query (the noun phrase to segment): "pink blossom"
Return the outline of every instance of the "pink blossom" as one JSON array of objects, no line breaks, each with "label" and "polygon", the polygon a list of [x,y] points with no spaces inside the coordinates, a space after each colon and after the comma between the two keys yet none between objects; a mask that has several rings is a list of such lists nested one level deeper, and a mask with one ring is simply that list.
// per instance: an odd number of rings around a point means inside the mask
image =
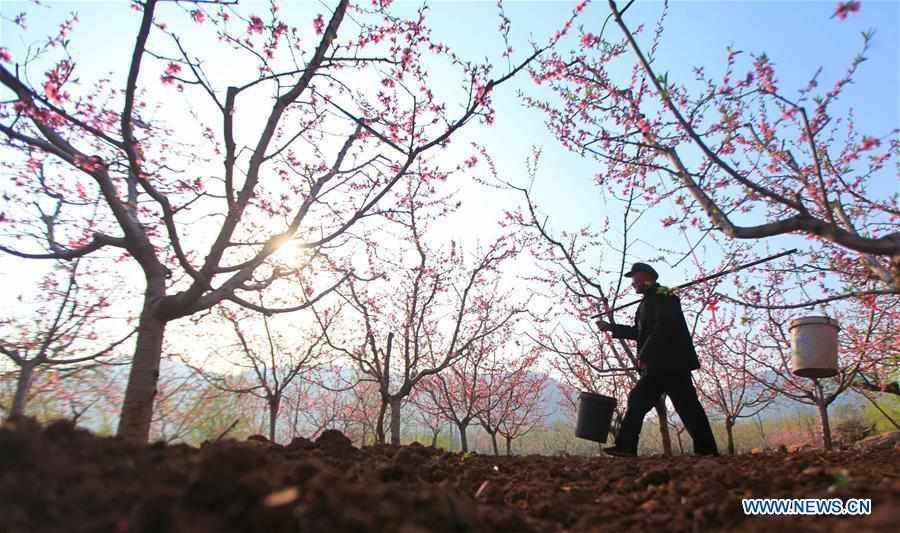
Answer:
[{"label": "pink blossom", "polygon": [[640,131],[645,134],[650,134],[651,128],[649,122],[644,118],[640,118],[637,122],[637,126]]},{"label": "pink blossom", "polygon": [[264,29],[263,21],[260,17],[256,16],[250,16],[250,23],[248,27],[248,32],[253,33],[262,33]]},{"label": "pink blossom", "polygon": [[582,36],[580,43],[584,47],[592,47],[595,42],[595,37],[592,33],[587,33]]},{"label": "pink blossom", "polygon": [[4,61],[5,62],[12,62],[12,55],[10,51],[6,48],[0,48],[0,60]]},{"label": "pink blossom", "polygon": [[313,25],[316,35],[320,35],[324,32],[324,28],[325,24],[323,15],[319,14],[313,21]]},{"label": "pink blossom", "polygon": [[835,16],[840,20],[846,20],[850,13],[855,13],[859,11],[861,6],[861,2],[859,1],[852,0],[845,2],[839,2],[836,10],[832,16],[835,17]]},{"label": "pink blossom", "polygon": [[774,68],[765,55],[761,55],[754,63],[755,72],[760,85],[760,89],[764,92],[774,94],[777,90],[774,78]]},{"label": "pink blossom", "polygon": [[191,12],[191,16],[193,20],[197,23],[203,23],[205,20],[205,15],[202,11],[198,10],[195,10]]},{"label": "pink blossom", "polygon": [[180,65],[173,63],[169,63],[164,73],[161,77],[162,83],[167,84],[173,84],[175,80],[175,76],[182,70]]},{"label": "pink blossom", "polygon": [[868,136],[864,136],[862,142],[860,149],[860,151],[864,151],[869,150],[880,145],[880,141],[876,138]]},{"label": "pink blossom", "polygon": [[51,101],[57,103],[61,102],[62,99],[59,90],[59,84],[53,81],[46,81],[43,86],[46,97]]}]

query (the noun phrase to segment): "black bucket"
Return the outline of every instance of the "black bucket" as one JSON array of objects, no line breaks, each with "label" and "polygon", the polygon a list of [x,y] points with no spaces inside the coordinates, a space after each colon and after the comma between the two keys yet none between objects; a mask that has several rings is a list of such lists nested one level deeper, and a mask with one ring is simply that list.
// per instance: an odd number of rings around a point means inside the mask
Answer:
[{"label": "black bucket", "polygon": [[601,443],[605,443],[608,435],[617,401],[615,398],[588,392],[580,392],[576,428],[575,433],[576,437]]}]

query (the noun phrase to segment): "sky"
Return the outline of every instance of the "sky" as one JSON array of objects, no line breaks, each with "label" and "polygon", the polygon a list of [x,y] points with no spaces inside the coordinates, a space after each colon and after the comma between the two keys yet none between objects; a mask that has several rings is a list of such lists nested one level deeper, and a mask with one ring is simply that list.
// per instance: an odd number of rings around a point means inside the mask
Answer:
[{"label": "sky", "polygon": [[[690,80],[692,67],[703,65],[710,74],[724,69],[726,47],[767,54],[776,65],[781,87],[801,89],[819,66],[823,67],[822,79],[829,83],[841,75],[860,47],[862,30],[877,29],[869,57],[839,106],[852,105],[861,131],[881,135],[900,125],[900,1],[863,1],[861,11],[843,22],[831,17],[837,1],[772,1],[724,0],[720,1],[672,1],[670,5],[658,61],[660,71],[669,72],[669,80]],[[498,113],[493,127],[470,127],[458,138],[460,146],[474,140],[488,148],[503,179],[525,184],[525,160],[534,145],[541,148],[544,156],[532,191],[554,230],[576,230],[585,224],[599,225],[605,215],[616,221],[620,219],[615,202],[606,202],[604,192],[592,183],[598,165],[562,149],[546,127],[541,113],[523,108],[516,92],[532,94],[537,90],[528,76],[521,76],[498,90],[493,99]],[[73,56],[80,59],[81,75],[98,74],[114,65],[113,75],[123,78],[139,17],[122,1],[49,1],[46,8],[24,2],[0,0],[0,47],[8,48],[16,58],[22,55],[24,45],[50,33],[70,10],[78,13],[81,21],[72,36]],[[435,34],[464,58],[497,57],[504,44],[497,31],[499,22],[494,1],[430,1],[429,22]],[[503,211],[521,204],[516,194],[486,189],[461,178],[457,183],[464,208],[438,231],[439,237],[466,240],[490,238]],[[569,16],[575,2],[506,1],[506,14],[512,21],[511,39],[519,57],[528,50],[531,39],[544,43]],[[657,222],[661,216],[645,217],[637,228],[642,244],[635,247],[629,261],[655,256],[658,250],[682,239],[676,229],[660,230]],[[37,275],[38,270],[18,260],[0,256],[0,284],[27,287],[26,279]],[[651,28],[662,9],[662,2],[638,0],[625,17],[633,28],[643,21]],[[588,32],[598,33],[608,12],[606,1],[593,1],[576,24]],[[299,27],[308,27],[315,14],[327,11],[320,2],[308,2],[291,9]],[[656,265],[670,284],[692,277],[692,267],[687,261],[677,268]],[[8,20],[24,9],[29,12],[29,29],[24,39]],[[874,186],[885,195],[898,190],[897,177],[886,174]],[[241,5],[265,14],[268,2],[241,0]],[[420,2],[397,1],[394,6],[400,13],[413,11]],[[773,239],[769,244],[774,251],[790,245],[791,239]],[[440,72],[434,72],[435,83],[459,83]],[[157,85],[158,74],[146,71],[148,85]],[[219,54],[215,60],[234,69],[227,56]],[[576,31],[562,46],[570,48],[577,39]],[[10,293],[3,294],[0,303],[6,309]],[[189,19],[179,29],[191,32]],[[174,3],[165,4],[167,10],[179,9]],[[709,251],[709,260],[716,261],[715,251]],[[617,28],[606,29],[616,36]]]}]

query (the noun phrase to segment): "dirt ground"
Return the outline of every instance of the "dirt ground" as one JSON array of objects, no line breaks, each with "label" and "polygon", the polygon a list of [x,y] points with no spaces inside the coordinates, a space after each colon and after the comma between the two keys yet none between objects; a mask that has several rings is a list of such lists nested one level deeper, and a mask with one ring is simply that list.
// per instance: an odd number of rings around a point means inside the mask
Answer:
[{"label": "dirt ground", "polygon": [[[62,421],[43,428],[28,419],[6,423],[0,430],[0,533],[43,532],[187,533],[255,531],[276,532],[537,532],[630,530],[711,531],[799,530],[804,531],[895,531],[900,521],[900,453],[898,449],[782,452],[715,458],[507,457],[453,454],[418,445],[356,448],[339,432],[326,432],[315,443],[301,438],[284,447],[256,438],[242,442],[226,440],[197,449],[184,445],[133,446],[115,438],[100,438]],[[873,512],[867,516],[745,517],[740,498],[786,498],[872,498]]]}]

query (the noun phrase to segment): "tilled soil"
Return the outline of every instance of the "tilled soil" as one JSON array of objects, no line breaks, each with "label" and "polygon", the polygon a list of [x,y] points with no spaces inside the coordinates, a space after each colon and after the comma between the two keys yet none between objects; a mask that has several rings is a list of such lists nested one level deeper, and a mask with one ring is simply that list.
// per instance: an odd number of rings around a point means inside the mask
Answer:
[{"label": "tilled soil", "polygon": [[[19,420],[0,427],[0,533],[42,532],[187,533],[254,531],[269,532],[537,532],[630,530],[713,531],[789,530],[824,531],[896,531],[900,518],[900,452],[894,448],[879,450],[808,451],[713,458],[638,458],[515,456],[464,456],[418,445],[356,448],[340,432],[326,431],[315,443],[301,438],[284,447],[256,438],[241,442],[226,440],[196,448],[183,445],[134,446],[116,438],[101,438],[61,421],[42,428],[30,420]],[[873,512],[868,516],[747,517],[742,513],[741,498],[872,498]]]}]

